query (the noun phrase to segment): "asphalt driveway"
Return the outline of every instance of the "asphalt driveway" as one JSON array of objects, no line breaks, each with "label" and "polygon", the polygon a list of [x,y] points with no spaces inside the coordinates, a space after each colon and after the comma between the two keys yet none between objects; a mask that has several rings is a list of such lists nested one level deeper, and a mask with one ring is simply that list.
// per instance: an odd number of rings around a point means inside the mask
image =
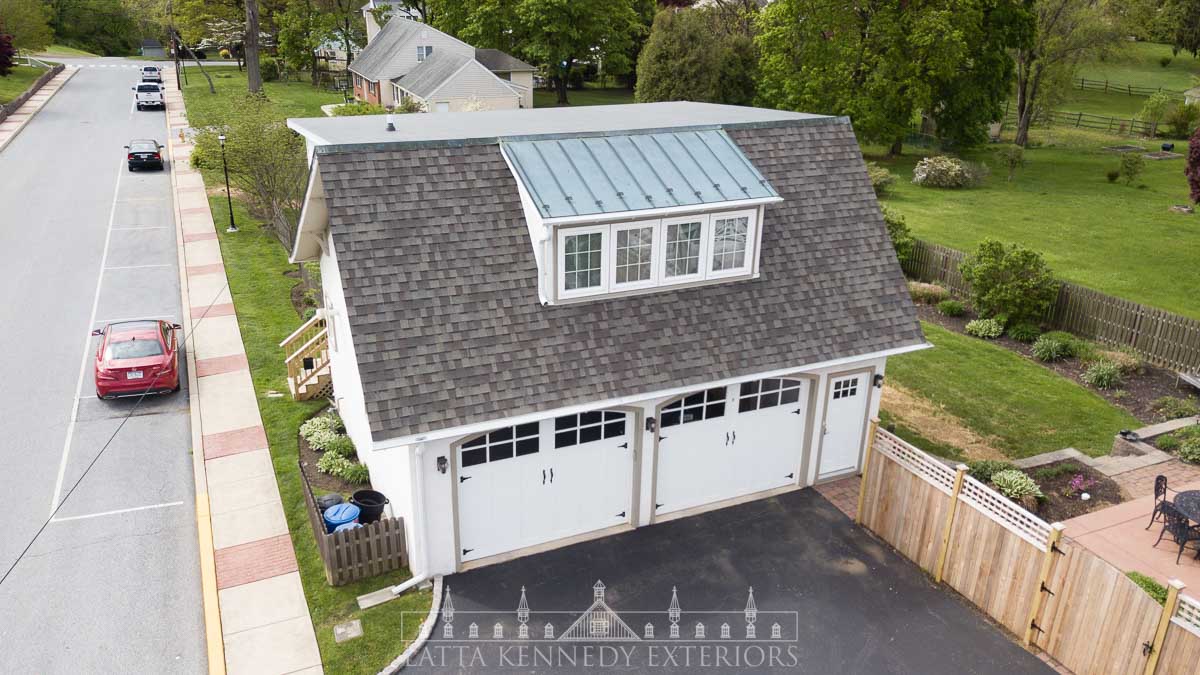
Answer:
[{"label": "asphalt driveway", "polygon": [[[445,611],[425,649],[408,666],[416,671],[639,672],[940,673],[1040,673],[1052,672],[956,595],[933,584],[923,572],[860,529],[814,490],[799,491],[447,577],[452,614]],[[527,638],[521,639],[518,609],[523,590],[528,607]],[[681,612],[674,622],[669,612],[674,588]],[[751,586],[757,611],[748,622],[746,609]],[[678,625],[679,637],[671,637],[671,623]],[[446,623],[452,624],[453,637],[444,634]],[[554,638],[545,638],[548,623]]]}]

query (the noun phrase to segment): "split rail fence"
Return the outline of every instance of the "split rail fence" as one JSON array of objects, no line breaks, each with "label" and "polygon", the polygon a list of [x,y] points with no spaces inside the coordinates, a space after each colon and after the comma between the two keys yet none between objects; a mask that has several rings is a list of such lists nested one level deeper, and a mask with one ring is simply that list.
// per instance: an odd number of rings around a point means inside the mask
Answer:
[{"label": "split rail fence", "polygon": [[[1071,127],[1105,132],[1110,134],[1154,137],[1165,125],[1146,122],[1135,117],[1121,118],[1081,112],[1043,110],[1036,113],[1034,123],[1046,126]],[[1003,124],[1007,127],[1015,126],[1018,122],[1015,110],[1005,114]]]},{"label": "split rail fence", "polygon": [[[1200,321],[1110,295],[1068,282],[1060,282],[1059,293],[1046,318],[1047,323],[1053,327],[1110,345],[1131,348],[1146,360],[1158,366],[1181,372],[1200,372]],[[961,251],[917,239],[909,259],[904,263],[904,271],[910,277],[921,281],[941,283],[954,294],[961,297],[970,297],[970,286],[960,273],[959,267],[966,255]]]},{"label": "split rail fence", "polygon": [[307,480],[300,469],[309,521],[325,568],[327,582],[335,587],[398,569],[407,565],[404,526],[403,519],[384,517],[378,521],[364,526],[332,533],[327,533],[324,521]]},{"label": "split rail fence", "polygon": [[1107,80],[1097,80],[1080,77],[1072,83],[1081,90],[1089,90],[1107,93],[1125,94],[1131,96],[1148,97],[1157,93],[1166,93],[1176,98],[1182,99],[1187,95],[1183,91],[1168,89],[1160,87],[1149,87],[1123,83],[1111,82]]},{"label": "split rail fence", "polygon": [[1077,675],[1192,673],[1200,661],[1200,601],[1179,594],[1184,584],[1172,581],[1166,605],[1161,605],[1110,564],[1064,536],[1064,526],[1043,521],[969,475],[962,464],[956,470],[873,424],[855,519],[932,575],[936,582],[949,585],[1024,642],[1042,649]]}]

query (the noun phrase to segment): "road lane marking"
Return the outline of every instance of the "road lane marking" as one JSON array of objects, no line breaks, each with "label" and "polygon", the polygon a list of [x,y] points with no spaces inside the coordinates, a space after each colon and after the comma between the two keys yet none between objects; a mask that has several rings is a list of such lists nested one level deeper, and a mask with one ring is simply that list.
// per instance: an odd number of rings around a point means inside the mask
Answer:
[{"label": "road lane marking", "polygon": [[129,513],[141,511],[165,508],[183,505],[186,502],[180,501],[174,502],[162,503],[95,513],[75,516],[63,517],[55,517],[50,521],[55,523],[94,518],[99,517]]},{"label": "road lane marking", "polygon": [[174,264],[148,264],[144,265],[120,266],[110,266],[105,268],[106,271],[117,270],[128,270],[152,268],[174,267]]},{"label": "road lane marking", "polygon": [[108,223],[93,302],[87,331],[88,335],[85,340],[77,382],[73,395],[73,407],[68,425],[51,505],[49,518],[53,516],[58,507],[71,445],[79,411],[79,394],[84,380],[89,360],[92,354],[92,340],[90,334],[91,326],[95,325],[110,242],[116,214],[119,192],[125,161],[122,157],[118,169]]},{"label": "road lane marking", "polygon": [[175,229],[167,226],[145,226],[143,227],[116,227],[112,229],[115,231],[123,231],[148,230]]}]

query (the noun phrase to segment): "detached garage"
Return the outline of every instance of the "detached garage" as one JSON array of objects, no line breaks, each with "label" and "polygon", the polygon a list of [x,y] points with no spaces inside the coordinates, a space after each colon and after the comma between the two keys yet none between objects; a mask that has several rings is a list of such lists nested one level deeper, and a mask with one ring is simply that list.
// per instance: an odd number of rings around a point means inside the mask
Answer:
[{"label": "detached garage", "polygon": [[887,357],[926,347],[848,119],[689,102],[652,104],[400,117],[393,132],[375,117],[289,120],[308,141],[313,170],[292,260],[320,260],[334,399],[377,488],[405,521],[414,573],[445,573],[803,487],[859,471],[868,420],[876,413]]}]

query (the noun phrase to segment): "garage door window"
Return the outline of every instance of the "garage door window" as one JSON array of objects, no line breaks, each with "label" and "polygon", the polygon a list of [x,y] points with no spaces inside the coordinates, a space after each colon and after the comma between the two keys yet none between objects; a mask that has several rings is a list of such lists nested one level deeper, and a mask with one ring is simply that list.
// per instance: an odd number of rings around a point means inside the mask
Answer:
[{"label": "garage door window", "polygon": [[555,418],[555,448],[562,448],[604,439],[625,436],[626,413],[611,411],[592,411],[575,415],[568,415]]},{"label": "garage door window", "polygon": [[534,422],[495,430],[478,436],[464,443],[461,452],[461,466],[466,467],[539,452],[539,422]]},{"label": "garage door window", "polygon": [[798,380],[775,378],[769,378],[762,380],[742,383],[739,392],[739,412],[748,412],[798,402],[802,383]]},{"label": "garage door window", "polygon": [[719,387],[708,390],[694,393],[665,406],[661,415],[661,427],[667,427],[721,417],[725,414],[726,387]]}]

